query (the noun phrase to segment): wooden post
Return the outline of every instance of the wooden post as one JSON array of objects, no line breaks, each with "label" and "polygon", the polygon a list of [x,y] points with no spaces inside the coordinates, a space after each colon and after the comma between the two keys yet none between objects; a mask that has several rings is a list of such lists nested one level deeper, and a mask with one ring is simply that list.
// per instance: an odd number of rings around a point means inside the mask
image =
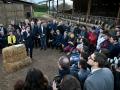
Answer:
[{"label": "wooden post", "polygon": [[58,0],[57,1],[57,15],[58,13],[58,2],[59,4]]},{"label": "wooden post", "polygon": [[73,16],[74,13],[74,5],[73,3],[72,14]]},{"label": "wooden post", "polygon": [[65,6],[65,0],[63,0],[63,12],[64,14]]},{"label": "wooden post", "polygon": [[116,24],[117,26],[120,22],[120,5],[119,3],[119,8],[117,18],[116,20]]},{"label": "wooden post", "polygon": [[48,0],[49,4],[48,8],[49,6],[49,11],[48,12],[50,16],[50,0]]},{"label": "wooden post", "polygon": [[88,3],[88,7],[86,17],[87,20],[89,15],[90,15],[91,9],[92,0],[89,0]]},{"label": "wooden post", "polygon": [[52,9],[53,16],[54,18],[54,0],[52,0],[52,8],[53,10]]}]

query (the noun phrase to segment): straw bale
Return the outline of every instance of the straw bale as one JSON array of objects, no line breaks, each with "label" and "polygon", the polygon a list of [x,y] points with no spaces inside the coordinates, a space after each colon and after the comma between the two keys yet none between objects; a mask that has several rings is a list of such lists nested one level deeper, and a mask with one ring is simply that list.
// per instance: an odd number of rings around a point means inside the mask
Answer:
[{"label": "straw bale", "polygon": [[30,57],[27,56],[25,45],[21,44],[17,45],[15,45],[5,48],[2,50],[3,58],[3,65],[6,71],[9,72],[13,72],[31,63],[31,61]]},{"label": "straw bale", "polygon": [[27,57],[26,48],[25,50],[25,45],[21,44],[20,43],[17,47],[16,45],[8,47],[3,49],[2,54],[3,52],[3,60],[6,60],[6,62],[10,63],[18,61],[23,59]]},{"label": "straw bale", "polygon": [[31,59],[32,58],[28,57],[23,60],[17,62],[11,63],[4,63],[4,67],[6,72],[9,73],[14,72],[20,69],[21,69],[26,66],[32,63]]}]

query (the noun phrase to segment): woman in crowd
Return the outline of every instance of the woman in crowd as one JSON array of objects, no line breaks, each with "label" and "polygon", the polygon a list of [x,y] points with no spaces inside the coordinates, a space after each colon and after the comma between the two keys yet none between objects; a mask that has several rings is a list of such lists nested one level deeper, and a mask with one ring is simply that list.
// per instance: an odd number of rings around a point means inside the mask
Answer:
[{"label": "woman in crowd", "polygon": [[24,90],[51,90],[51,88],[49,86],[48,80],[46,78],[40,70],[33,68],[34,69],[30,69],[27,74],[24,85]]},{"label": "woman in crowd", "polygon": [[16,36],[12,33],[14,32],[10,31],[8,37],[8,46],[10,46],[16,44]]},{"label": "woman in crowd", "polygon": [[72,33],[70,33],[70,37],[68,41],[68,45],[64,48],[64,52],[68,52],[67,55],[69,55],[75,47],[76,40],[74,34]]}]

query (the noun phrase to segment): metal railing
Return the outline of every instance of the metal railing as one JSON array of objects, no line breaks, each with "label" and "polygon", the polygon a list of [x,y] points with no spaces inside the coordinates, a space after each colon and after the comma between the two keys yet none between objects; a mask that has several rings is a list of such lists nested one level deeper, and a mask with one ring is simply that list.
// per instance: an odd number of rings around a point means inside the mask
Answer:
[{"label": "metal railing", "polygon": [[87,17],[86,15],[80,15],[82,14],[77,15],[65,14],[63,16],[63,13],[59,13],[54,16],[56,17],[63,18],[77,21],[82,22],[89,24],[99,25],[106,29],[110,29],[116,26],[117,21],[119,21],[120,24],[120,18],[111,17],[97,16],[93,16],[91,15]]}]

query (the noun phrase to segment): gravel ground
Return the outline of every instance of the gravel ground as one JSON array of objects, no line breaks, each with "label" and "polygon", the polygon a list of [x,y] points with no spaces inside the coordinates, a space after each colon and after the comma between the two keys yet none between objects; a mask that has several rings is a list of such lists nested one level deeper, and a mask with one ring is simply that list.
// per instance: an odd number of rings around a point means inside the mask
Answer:
[{"label": "gravel ground", "polygon": [[23,79],[24,80],[26,76],[27,72],[29,69],[34,67],[40,69],[44,74],[48,76],[50,82],[57,73],[57,62],[60,56],[64,55],[64,53],[61,53],[57,50],[47,49],[46,51],[38,49],[34,49],[33,58],[33,63],[30,65],[26,67],[25,67],[18,71],[10,74],[5,73],[4,69],[3,71],[2,60],[2,55],[0,55],[0,90],[13,90],[13,87],[16,81],[16,80],[21,79]]}]

